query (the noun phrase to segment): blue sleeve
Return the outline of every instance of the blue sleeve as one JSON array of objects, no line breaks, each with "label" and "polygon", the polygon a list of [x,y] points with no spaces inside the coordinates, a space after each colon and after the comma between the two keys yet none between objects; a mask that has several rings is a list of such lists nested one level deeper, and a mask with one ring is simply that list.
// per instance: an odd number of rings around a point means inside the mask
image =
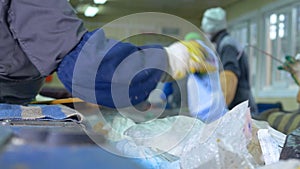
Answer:
[{"label": "blue sleeve", "polygon": [[173,93],[173,91],[172,82],[166,82],[163,87],[163,91],[166,96],[167,97]]},{"label": "blue sleeve", "polygon": [[162,46],[158,45],[138,46],[129,43],[125,43],[106,38],[104,34],[103,30],[99,29],[95,31],[86,33],[79,44],[66,56],[64,58],[58,68],[57,73],[60,79],[67,89],[71,92],[74,97],[78,97],[86,101],[109,107],[118,108],[137,104],[147,99],[151,91],[155,88],[161,77],[163,72],[167,69],[167,60],[166,53]]}]

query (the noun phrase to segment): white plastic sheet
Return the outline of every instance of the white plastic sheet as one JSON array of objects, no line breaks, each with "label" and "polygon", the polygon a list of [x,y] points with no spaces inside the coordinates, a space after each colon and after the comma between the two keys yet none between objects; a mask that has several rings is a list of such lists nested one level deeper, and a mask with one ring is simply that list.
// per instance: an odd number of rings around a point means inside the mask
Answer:
[{"label": "white plastic sheet", "polygon": [[250,112],[248,106],[248,102],[244,102],[236,107],[221,118],[220,119],[209,124],[205,124],[195,118],[179,116],[155,120],[145,123],[133,125],[126,130],[124,134],[134,141],[137,146],[145,147],[149,147],[167,152],[180,158],[180,166],[185,169],[204,168],[210,169],[246,168],[251,169],[257,166],[253,158],[246,148],[251,139],[251,123]]}]

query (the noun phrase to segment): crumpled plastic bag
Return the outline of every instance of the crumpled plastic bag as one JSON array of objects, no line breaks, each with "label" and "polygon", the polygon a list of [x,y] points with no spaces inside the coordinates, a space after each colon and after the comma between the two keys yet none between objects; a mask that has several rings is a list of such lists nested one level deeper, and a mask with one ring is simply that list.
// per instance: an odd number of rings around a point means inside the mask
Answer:
[{"label": "crumpled plastic bag", "polygon": [[197,74],[192,74],[188,76],[187,88],[188,96],[188,106],[191,116],[199,119],[206,123],[210,123],[218,119],[224,115],[228,110],[226,107],[225,101],[221,87],[220,83],[211,83],[214,82],[219,82],[219,75],[218,71],[213,73],[203,75]]},{"label": "crumpled plastic bag", "polygon": [[249,152],[251,153],[255,160],[257,164],[261,166],[271,164],[279,161],[280,153],[284,144],[286,137],[286,135],[272,128],[266,121],[262,121],[252,120],[252,137],[251,141],[248,145],[247,147]]},{"label": "crumpled plastic bag", "polygon": [[202,133],[196,133],[186,144],[185,150],[181,156],[181,166],[186,169],[201,168],[205,166],[209,169],[226,169],[230,168],[231,169],[236,168],[241,169],[245,168],[249,169],[254,168],[257,166],[251,154],[247,151],[247,146],[251,139],[251,133],[252,125],[251,120],[250,111],[248,107],[248,102],[243,102],[224,115],[221,119],[210,124],[205,127],[204,131],[207,131],[207,127],[212,128],[216,128],[213,134],[207,137],[207,140],[204,142],[198,135]]},{"label": "crumpled plastic bag", "polygon": [[132,126],[127,129],[124,134],[129,137],[139,146],[156,148],[174,155],[180,157],[180,162],[181,168],[188,169],[200,168],[215,169],[231,169],[236,168],[240,169],[245,168],[250,169],[258,166],[252,156],[247,149],[247,145],[250,141],[252,136],[251,132],[252,126],[250,112],[247,101],[237,106],[226,114],[221,118],[209,124],[204,124],[199,120],[188,117],[180,116],[157,120]]},{"label": "crumpled plastic bag", "polygon": [[103,127],[108,131],[107,138],[107,139],[114,142],[119,141],[126,139],[129,139],[128,136],[124,135],[123,133],[129,128],[136,125],[134,121],[128,118],[125,118],[121,116],[115,116],[115,118],[113,120],[111,125],[107,124]]},{"label": "crumpled plastic bag", "polygon": [[142,145],[148,147],[156,148],[158,149],[176,156],[180,156],[187,141],[187,139],[191,138],[194,133],[202,132],[204,128],[204,123],[197,119],[185,116],[175,116],[167,118],[154,120],[149,122],[135,125],[130,127],[126,130],[124,134],[134,140],[137,145]]}]

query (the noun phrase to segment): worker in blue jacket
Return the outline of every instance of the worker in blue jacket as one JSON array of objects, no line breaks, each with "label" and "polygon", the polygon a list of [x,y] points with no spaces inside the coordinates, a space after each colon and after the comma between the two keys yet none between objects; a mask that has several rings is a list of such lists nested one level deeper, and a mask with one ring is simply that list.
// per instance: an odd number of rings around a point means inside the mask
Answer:
[{"label": "worker in blue jacket", "polygon": [[36,95],[39,91],[43,83],[44,77],[56,71],[60,80],[71,93],[74,97],[78,97],[88,102],[110,107],[123,107],[137,104],[147,99],[150,93],[156,86],[159,81],[165,81],[170,74],[174,80],[182,78],[191,71],[214,71],[215,68],[213,64],[206,62],[206,58],[196,53],[203,50],[199,43],[191,42],[176,42],[167,47],[163,47],[159,45],[136,46],[132,44],[120,42],[106,37],[103,29],[98,29],[90,32],[84,26],[82,21],[76,15],[69,3],[65,0],[1,0],[0,6],[0,102],[4,103],[25,104],[29,103]]}]

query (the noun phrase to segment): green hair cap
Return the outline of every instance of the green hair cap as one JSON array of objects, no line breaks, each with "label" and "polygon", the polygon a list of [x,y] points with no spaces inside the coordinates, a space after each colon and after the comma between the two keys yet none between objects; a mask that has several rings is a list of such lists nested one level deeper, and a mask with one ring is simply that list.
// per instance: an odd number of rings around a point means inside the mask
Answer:
[{"label": "green hair cap", "polygon": [[187,34],[186,33],[185,40],[203,40],[203,38],[199,33],[193,32],[191,32]]}]

